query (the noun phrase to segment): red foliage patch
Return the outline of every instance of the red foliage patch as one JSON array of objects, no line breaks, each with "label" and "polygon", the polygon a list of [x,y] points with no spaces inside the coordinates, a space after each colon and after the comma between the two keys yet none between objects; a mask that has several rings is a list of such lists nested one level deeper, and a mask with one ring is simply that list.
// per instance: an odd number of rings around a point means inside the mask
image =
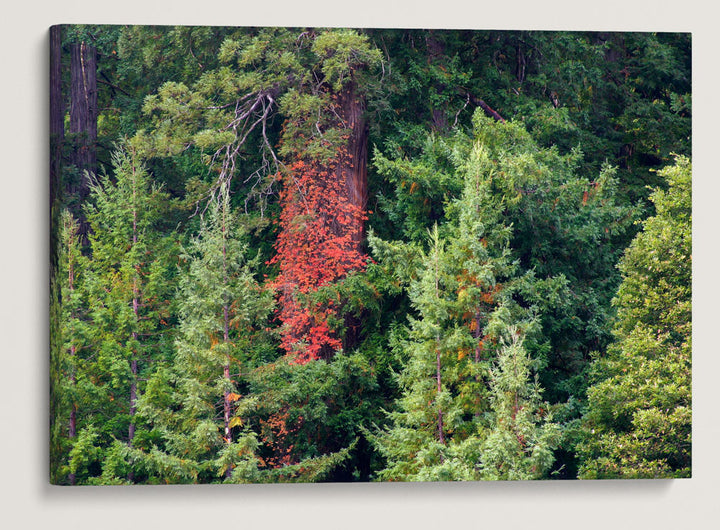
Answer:
[{"label": "red foliage patch", "polygon": [[365,216],[360,207],[352,203],[349,196],[344,168],[349,166],[345,150],[340,148],[332,161],[298,160],[290,165],[288,172],[281,176],[283,188],[280,194],[282,210],[279,222],[281,229],[275,246],[277,253],[270,263],[280,263],[280,272],[273,285],[278,291],[280,306],[278,317],[283,322],[281,346],[300,363],[319,358],[328,358],[341,347],[342,341],[328,322],[337,314],[339,301],[309,302],[306,296],[325,286],[344,278],[352,271],[361,270],[365,266],[366,256],[358,246]]}]

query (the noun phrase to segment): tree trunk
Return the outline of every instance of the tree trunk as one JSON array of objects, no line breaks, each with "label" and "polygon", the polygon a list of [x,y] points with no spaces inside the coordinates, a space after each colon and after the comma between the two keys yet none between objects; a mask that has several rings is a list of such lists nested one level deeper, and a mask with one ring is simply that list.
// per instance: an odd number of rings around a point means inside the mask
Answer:
[{"label": "tree trunk", "polygon": [[[128,429],[128,444],[132,447],[135,431],[135,422],[137,391],[138,367],[137,352],[133,348],[131,363],[130,402],[130,423]],[[132,249],[135,249],[137,245],[137,217],[135,168],[133,164],[133,200]],[[135,324],[139,323],[139,290],[138,286],[137,269],[138,265],[135,265],[135,275],[133,279],[133,290],[132,307]],[[131,335],[133,340],[133,346],[137,345],[137,340],[138,336],[137,331],[133,331]],[[133,482],[134,474],[131,470],[128,475],[128,480]]]},{"label": "tree trunk", "polygon": [[[69,419],[68,434],[68,439],[74,439],[76,435],[76,420],[77,406],[73,395]],[[75,387],[76,379],[74,361],[76,354],[76,345],[72,341],[69,353],[71,360],[71,366],[70,381],[71,387]],[[69,253],[68,274],[68,289],[71,294],[74,290],[74,283],[75,275],[74,264],[71,253]],[[76,481],[75,473],[70,473],[68,478],[71,485],[74,485]],[[71,243],[75,233],[71,233],[70,238]],[[71,313],[70,318],[74,319],[75,315]]]},{"label": "tree trunk", "polygon": [[80,222],[80,232],[83,237],[87,234],[88,227],[84,214],[79,204],[86,199],[89,193],[89,187],[85,172],[96,173],[97,109],[97,83],[96,76],[97,68],[96,49],[83,42],[71,44],[71,57],[70,132],[72,136],[73,146],[71,157],[71,162],[77,167],[79,174],[78,180],[68,186],[68,194],[73,197],[78,205],[73,213]]},{"label": "tree trunk", "polygon": [[[223,266],[223,286],[227,287],[229,280],[227,270],[227,248],[226,243],[228,235],[227,233],[226,214],[227,202],[223,201],[222,220],[222,224],[223,244],[222,248]],[[232,435],[230,425],[231,406],[230,402],[229,391],[225,389],[223,395],[223,409],[225,440],[228,445],[232,443]],[[229,335],[229,307],[227,301],[223,307],[223,343],[226,348],[229,347],[230,342]],[[230,378],[230,356],[227,352],[226,361],[223,370],[223,377],[227,382]],[[232,470],[229,465],[225,472],[226,478],[231,478]]]},{"label": "tree trunk", "polygon": [[[438,398],[441,392],[441,358],[439,346],[439,337],[437,338],[438,346],[436,352],[436,370],[437,392]],[[444,445],[445,443],[444,437],[443,416],[442,408],[438,404],[438,430],[439,442]]]},{"label": "tree trunk", "polygon": [[[436,355],[436,371],[437,393],[437,398],[439,399],[442,389],[441,368],[440,335],[436,334],[436,347],[435,351]],[[443,416],[442,408],[438,402],[438,434],[439,442],[444,445],[445,443],[444,437]],[[436,300],[439,300],[439,257],[437,254],[438,251],[436,247],[435,252],[435,296]],[[437,241],[435,243],[437,246]]]},{"label": "tree trunk", "polygon": [[58,197],[61,179],[61,165],[62,145],[64,134],[62,88],[61,40],[62,34],[62,27],[57,25],[50,28],[50,120],[49,124],[50,132],[50,207],[52,207]]},{"label": "tree trunk", "polygon": [[[137,359],[133,358],[131,361],[131,371],[132,375],[130,385],[130,423],[128,429],[128,433],[129,445],[132,446],[135,430],[134,418],[136,411],[137,387],[137,382],[138,366]],[[136,333],[133,333],[133,338],[136,339]]]},{"label": "tree trunk", "polygon": [[[136,413],[137,383],[137,378],[138,370],[137,359],[133,358],[131,362],[131,371],[132,373],[130,387],[130,423],[128,429],[128,445],[132,448],[135,432],[135,428],[134,417]],[[132,470],[128,472],[127,478],[129,482],[134,482],[134,473]]]},{"label": "tree trunk", "polygon": [[470,101],[475,105],[480,107],[484,111],[487,116],[492,117],[495,121],[504,123],[505,121],[503,117],[499,113],[493,109],[484,101],[470,94]]},{"label": "tree trunk", "polygon": [[520,39],[519,39],[516,45],[516,77],[517,81],[521,84],[525,81],[527,62],[522,43]]},{"label": "tree trunk", "polygon": [[[346,154],[339,161],[336,173],[340,179],[345,179],[348,197],[352,205],[357,207],[363,214],[360,218],[355,219],[356,225],[347,227],[351,231],[353,243],[358,251],[362,251],[361,247],[365,234],[363,217],[367,204],[368,194],[367,167],[367,150],[368,130],[367,123],[364,117],[365,105],[364,99],[357,94],[355,81],[347,85],[339,95],[339,113],[349,131]],[[352,315],[348,315],[345,320],[346,333],[342,339],[343,347],[347,352],[358,343],[360,326],[358,318]]]},{"label": "tree trunk", "polygon": [[96,75],[97,65],[95,48],[82,42],[71,45],[71,92],[70,131],[75,137],[75,147],[73,155],[73,161],[80,170],[94,172],[96,163],[95,156],[95,144],[97,137],[97,86]]},{"label": "tree trunk", "polygon": [[[346,155],[341,159],[337,169],[338,178],[345,178],[348,196],[353,205],[364,211],[367,204],[367,150],[368,128],[364,117],[365,103],[362,97],[357,94],[354,80],[339,94],[340,114],[349,132]],[[364,236],[364,222],[359,220],[359,225],[354,233],[354,239],[359,246]]]}]

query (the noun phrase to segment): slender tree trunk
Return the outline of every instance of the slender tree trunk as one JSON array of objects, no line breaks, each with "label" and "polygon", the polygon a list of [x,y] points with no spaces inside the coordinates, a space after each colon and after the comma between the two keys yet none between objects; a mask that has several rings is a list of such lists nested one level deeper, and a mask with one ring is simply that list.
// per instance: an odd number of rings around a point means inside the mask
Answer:
[{"label": "slender tree trunk", "polygon": [[[134,417],[136,413],[137,387],[138,364],[137,359],[135,356],[135,352],[133,352],[133,357],[131,361],[131,373],[132,375],[130,385],[130,423],[128,429],[128,444],[132,447],[135,431],[136,429]],[[137,338],[137,333],[133,331],[132,336],[134,340]]]},{"label": "slender tree trunk", "polygon": [[[483,335],[481,326],[481,322],[483,314],[480,307],[478,307],[475,314],[475,329],[473,336],[476,341],[476,344],[474,354],[474,361],[476,365],[479,364],[482,355],[483,343],[482,339]],[[476,402],[477,408],[473,415],[477,418],[479,418],[481,414],[480,409],[480,402],[479,397]],[[482,383],[482,376],[477,372],[475,379],[479,387]]]},{"label": "slender tree trunk", "polygon": [[[438,398],[440,394],[442,382],[441,377],[441,358],[439,344],[439,337],[436,338],[438,346],[436,349],[436,370],[437,392]],[[440,405],[438,405],[438,434],[440,443],[444,445],[445,443],[444,436],[443,417],[443,413],[442,409]]]},{"label": "slender tree trunk", "polygon": [[[129,437],[128,445],[132,448],[135,432],[135,427],[134,418],[136,411],[137,385],[137,376],[138,370],[137,359],[133,358],[131,362],[131,371],[132,373],[130,387],[130,423],[128,429],[128,439]],[[132,482],[134,479],[134,473],[132,470],[128,472],[128,481]],[[136,338],[136,333],[133,333],[133,338]]]},{"label": "slender tree trunk", "polygon": [[[229,446],[232,442],[232,434],[230,425],[231,407],[229,392],[226,388],[223,395],[224,423],[225,441]],[[224,323],[224,333],[223,338],[225,346],[229,345],[229,312],[227,304],[223,307]],[[230,379],[230,357],[228,353],[226,357],[226,362],[223,368],[223,375],[226,381]],[[229,465],[225,472],[226,478],[231,478],[232,470]],[[224,247],[222,251],[226,251]]]},{"label": "slender tree trunk", "polygon": [[[226,441],[228,444],[232,443],[232,437],[230,425],[230,419],[231,409],[229,395],[227,388],[224,392],[224,429]],[[223,306],[224,324],[224,333],[223,338],[225,346],[229,344],[229,310],[227,305]],[[223,367],[223,377],[228,381],[230,377],[230,363],[229,354],[226,357],[226,362]]]},{"label": "slender tree trunk", "polygon": [[[438,400],[442,390],[441,366],[440,337],[438,333],[436,336],[436,372],[437,392]],[[441,405],[438,402],[438,437],[441,444],[445,445],[443,422],[443,414]],[[437,254],[437,249],[436,247],[435,264],[435,291],[436,299],[439,299],[439,276],[438,263],[439,257]]]},{"label": "slender tree trunk", "polygon": [[[68,438],[72,440],[76,435],[76,420],[77,406],[75,401],[74,391],[71,396],[73,396],[69,419],[68,434]],[[70,383],[74,390],[76,382],[76,377],[74,363],[76,352],[76,346],[73,341],[70,347],[69,353],[71,360]],[[70,254],[68,266],[68,289],[72,296],[74,289],[74,280],[75,278],[74,263]],[[68,477],[71,485],[74,485],[76,481],[75,473],[70,473]],[[70,236],[71,243],[75,236],[74,231]],[[73,319],[76,315],[71,314],[69,318]]]},{"label": "slender tree trunk", "polygon": [[[223,266],[223,285],[226,289],[229,281],[227,270],[227,233],[226,212],[227,203],[223,198],[222,213],[222,228],[223,244],[222,248]],[[229,393],[228,389],[226,388],[223,395],[223,409],[225,440],[228,445],[232,443],[232,436],[230,424],[231,408]],[[226,348],[229,347],[230,342],[229,333],[229,307],[226,301],[223,307],[223,343]],[[223,377],[227,382],[230,378],[230,355],[226,352],[226,361],[223,367]],[[226,478],[231,478],[232,470],[229,465],[225,472]],[[224,298],[226,293],[223,293]]]}]

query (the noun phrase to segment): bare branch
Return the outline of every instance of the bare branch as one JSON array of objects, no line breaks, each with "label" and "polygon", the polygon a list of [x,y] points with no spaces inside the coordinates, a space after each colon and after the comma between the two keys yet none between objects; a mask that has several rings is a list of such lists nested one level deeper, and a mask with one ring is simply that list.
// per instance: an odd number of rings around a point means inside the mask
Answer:
[{"label": "bare branch", "polygon": [[453,127],[457,126],[459,116],[465,109],[468,105],[470,101],[470,95],[468,92],[467,97],[465,103],[461,109],[459,109],[455,116]]}]

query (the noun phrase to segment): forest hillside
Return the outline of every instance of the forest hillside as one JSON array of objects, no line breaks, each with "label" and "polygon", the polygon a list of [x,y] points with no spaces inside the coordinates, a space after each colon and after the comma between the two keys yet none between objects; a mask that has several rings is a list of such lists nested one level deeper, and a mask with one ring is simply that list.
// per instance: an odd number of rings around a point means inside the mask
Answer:
[{"label": "forest hillside", "polygon": [[132,484],[668,478],[691,476],[692,91],[690,34],[322,28],[63,25],[50,30],[50,387],[50,482],[71,485]]}]

